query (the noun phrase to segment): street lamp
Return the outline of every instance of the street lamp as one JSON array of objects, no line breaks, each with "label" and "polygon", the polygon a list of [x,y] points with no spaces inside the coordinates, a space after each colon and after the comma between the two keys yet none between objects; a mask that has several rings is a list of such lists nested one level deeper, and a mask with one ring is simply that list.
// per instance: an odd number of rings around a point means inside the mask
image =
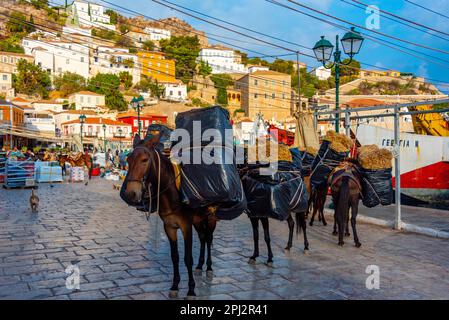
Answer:
[{"label": "street lamp", "polygon": [[83,138],[83,126],[85,122],[86,118],[87,117],[83,114],[82,113],[79,117],[80,125],[80,135],[81,139],[82,151],[84,151]]},{"label": "street lamp", "polygon": [[122,134],[123,130],[120,128],[119,130],[118,128],[119,137],[119,141],[120,145],[119,149],[121,152],[122,148],[122,141],[121,143],[122,138]]},{"label": "street lamp", "polygon": [[[350,31],[346,33],[341,40],[344,52],[351,58],[348,63],[342,63],[341,58],[341,52],[339,48],[339,35],[336,36],[336,49],[333,55],[334,60],[331,66],[325,64],[330,60],[334,46],[322,36],[320,40],[314,45],[313,50],[317,60],[323,64],[326,69],[332,69],[335,65],[335,85],[336,89],[335,93],[336,97],[335,107],[336,111],[340,111],[339,102],[339,94],[340,72],[340,65],[349,65],[352,61],[354,55],[358,54],[362,45],[364,39],[352,26]],[[338,112],[335,117],[335,130],[338,134],[339,130],[340,115]]]},{"label": "street lamp", "polygon": [[138,131],[139,137],[141,134],[141,128],[140,111],[143,106],[144,100],[144,99],[140,94],[138,98],[134,97],[133,98],[131,101],[133,108],[137,110],[138,120]]},{"label": "street lamp", "polygon": [[104,133],[104,151],[106,154],[106,149],[107,145],[106,140],[106,124],[103,124],[102,126]]}]

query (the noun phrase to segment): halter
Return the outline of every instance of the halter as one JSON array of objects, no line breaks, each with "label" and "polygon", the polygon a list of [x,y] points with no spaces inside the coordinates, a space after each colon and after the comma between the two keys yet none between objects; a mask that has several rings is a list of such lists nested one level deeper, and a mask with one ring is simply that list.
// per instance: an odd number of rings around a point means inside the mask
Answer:
[{"label": "halter", "polygon": [[[160,177],[161,173],[161,158],[159,153],[155,148],[154,150],[158,159],[158,167],[157,190],[156,200],[157,199],[156,211],[151,212],[153,195],[152,195],[150,186],[148,189],[149,201],[149,207],[148,211],[149,212],[145,211],[146,219],[148,220],[150,214],[154,213],[159,214],[160,195],[166,191],[171,187],[171,183],[168,183],[167,187],[165,187],[161,192],[160,189],[161,181]],[[128,180],[128,182],[138,182],[142,184],[143,189],[147,186],[146,182],[150,173],[149,171],[147,175],[146,173],[140,180]],[[150,154],[150,149],[143,145],[135,148],[134,150],[139,149],[143,149],[146,153]],[[182,171],[181,169],[179,174],[175,176],[173,182],[181,175]]]}]

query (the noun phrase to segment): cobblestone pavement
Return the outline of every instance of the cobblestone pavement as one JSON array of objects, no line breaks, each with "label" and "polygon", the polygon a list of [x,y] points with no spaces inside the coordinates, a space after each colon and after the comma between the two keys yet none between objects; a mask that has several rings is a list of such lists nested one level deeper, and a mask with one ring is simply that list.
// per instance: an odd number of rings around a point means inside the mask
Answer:
[{"label": "cobblestone pavement", "polygon": [[[56,184],[52,187],[41,183],[37,192],[41,200],[39,213],[33,216],[28,206],[29,190],[0,190],[0,299],[168,299],[172,270],[168,244],[158,217],[151,217],[149,224],[142,214],[121,201],[111,182],[96,178],[88,184]],[[261,257],[256,265],[248,265],[247,260],[252,251],[252,235],[249,221],[244,215],[235,220],[220,222],[216,230],[213,251],[214,277],[209,279],[205,274],[196,276],[198,297],[209,299],[449,299],[449,241],[412,234],[407,234],[369,225],[359,224],[359,233],[362,243],[361,249],[354,248],[352,240],[347,238],[345,248],[338,247],[330,225],[325,227],[317,223],[308,229],[311,252],[303,255],[302,235],[294,241],[294,247],[288,255],[283,252],[288,229],[285,222],[272,221],[270,225],[274,255],[274,268],[266,267],[266,246],[261,242]],[[66,268],[70,263],[79,265],[81,278],[80,290],[74,291],[66,289]],[[380,290],[367,290],[365,284],[367,276],[366,267],[370,265],[377,265],[380,270]],[[180,298],[185,297],[187,284],[185,267],[181,262]],[[194,240],[194,259],[198,258],[198,240]]]}]

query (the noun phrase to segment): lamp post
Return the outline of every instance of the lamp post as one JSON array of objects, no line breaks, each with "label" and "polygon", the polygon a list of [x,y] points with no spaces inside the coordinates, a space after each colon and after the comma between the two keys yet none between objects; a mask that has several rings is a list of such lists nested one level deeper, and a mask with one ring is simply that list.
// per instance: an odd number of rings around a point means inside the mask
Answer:
[{"label": "lamp post", "polygon": [[122,141],[121,143],[122,138],[122,134],[123,130],[120,128],[119,130],[118,128],[119,138],[119,149],[121,152],[122,148]]},{"label": "lamp post", "polygon": [[[335,107],[336,111],[340,111],[339,100],[340,69],[340,65],[349,65],[352,61],[354,55],[358,54],[363,43],[364,39],[352,26],[350,31],[346,33],[341,40],[344,52],[350,57],[349,63],[342,63],[341,58],[341,52],[339,48],[339,35],[336,36],[336,49],[333,55],[334,60],[330,66],[325,64],[330,60],[334,46],[322,36],[320,40],[315,45],[313,49],[315,55],[317,59],[327,69],[332,69],[335,65],[335,96],[336,94]],[[335,130],[338,134],[339,130],[340,114],[336,112],[335,121]]]},{"label": "lamp post", "polygon": [[133,108],[137,111],[138,121],[138,131],[139,137],[141,134],[141,128],[140,111],[143,106],[144,100],[144,99],[140,94],[138,98],[134,97],[133,98],[131,101]]},{"label": "lamp post", "polygon": [[107,142],[106,141],[106,128],[107,128],[105,124],[102,125],[102,126],[104,133],[104,152],[106,153]]},{"label": "lamp post", "polygon": [[83,114],[82,113],[79,117],[80,125],[80,137],[82,149],[81,151],[84,151],[83,140],[83,126],[85,122],[86,118],[87,117]]}]

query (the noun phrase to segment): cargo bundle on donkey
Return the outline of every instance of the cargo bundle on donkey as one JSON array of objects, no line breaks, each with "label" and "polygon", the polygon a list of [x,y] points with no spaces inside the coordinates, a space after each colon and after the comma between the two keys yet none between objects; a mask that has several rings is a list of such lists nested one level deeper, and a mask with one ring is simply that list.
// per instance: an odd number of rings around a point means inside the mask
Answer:
[{"label": "cargo bundle on donkey", "polygon": [[358,149],[358,161],[360,165],[360,170],[362,177],[362,201],[365,206],[371,208],[380,204],[383,205],[390,205],[393,201],[392,170],[392,154],[389,150],[380,148],[376,145],[366,145],[368,146],[363,146]]}]

